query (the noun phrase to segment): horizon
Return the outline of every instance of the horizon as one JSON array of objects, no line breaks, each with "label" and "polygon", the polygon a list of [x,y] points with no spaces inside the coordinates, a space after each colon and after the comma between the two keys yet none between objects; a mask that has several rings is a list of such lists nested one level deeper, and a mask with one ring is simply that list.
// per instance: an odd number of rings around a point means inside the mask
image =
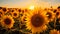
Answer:
[{"label": "horizon", "polygon": [[0,0],[0,5],[1,7],[14,8],[27,8],[32,5],[34,5],[36,7],[46,8],[50,8],[52,6],[55,8],[59,6],[60,6],[60,0]]}]

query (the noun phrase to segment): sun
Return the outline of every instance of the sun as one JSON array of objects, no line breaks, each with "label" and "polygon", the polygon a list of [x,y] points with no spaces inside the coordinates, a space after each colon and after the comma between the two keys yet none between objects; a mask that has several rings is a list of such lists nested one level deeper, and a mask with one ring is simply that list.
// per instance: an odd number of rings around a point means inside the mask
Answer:
[{"label": "sun", "polygon": [[34,8],[34,5],[33,5],[28,8],[31,10],[35,9]]}]

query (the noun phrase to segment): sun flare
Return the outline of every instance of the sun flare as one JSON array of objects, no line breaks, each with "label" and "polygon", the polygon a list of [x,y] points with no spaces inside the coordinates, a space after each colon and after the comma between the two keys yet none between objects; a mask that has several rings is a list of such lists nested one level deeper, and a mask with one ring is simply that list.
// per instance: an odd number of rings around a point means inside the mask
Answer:
[{"label": "sun flare", "polygon": [[28,8],[31,10],[35,9],[34,8],[34,5],[33,5]]}]

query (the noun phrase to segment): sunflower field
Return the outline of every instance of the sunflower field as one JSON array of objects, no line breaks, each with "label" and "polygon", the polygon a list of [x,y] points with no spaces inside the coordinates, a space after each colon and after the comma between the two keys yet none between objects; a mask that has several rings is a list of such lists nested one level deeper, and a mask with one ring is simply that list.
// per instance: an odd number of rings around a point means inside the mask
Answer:
[{"label": "sunflower field", "polygon": [[16,8],[12,8],[0,7],[0,34],[60,34],[60,6],[59,6],[55,9],[51,7],[51,8],[40,9],[42,8],[35,8],[34,10],[26,9]]}]

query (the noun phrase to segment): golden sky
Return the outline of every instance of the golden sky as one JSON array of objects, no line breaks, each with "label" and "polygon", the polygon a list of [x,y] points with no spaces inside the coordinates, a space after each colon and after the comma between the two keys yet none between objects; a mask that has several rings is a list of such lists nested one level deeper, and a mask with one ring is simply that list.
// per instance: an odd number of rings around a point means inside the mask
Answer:
[{"label": "golden sky", "polygon": [[52,6],[56,8],[56,7],[60,6],[60,0],[0,0],[0,6],[12,8],[27,8],[32,5],[34,5],[36,7],[40,7],[44,8]]}]

